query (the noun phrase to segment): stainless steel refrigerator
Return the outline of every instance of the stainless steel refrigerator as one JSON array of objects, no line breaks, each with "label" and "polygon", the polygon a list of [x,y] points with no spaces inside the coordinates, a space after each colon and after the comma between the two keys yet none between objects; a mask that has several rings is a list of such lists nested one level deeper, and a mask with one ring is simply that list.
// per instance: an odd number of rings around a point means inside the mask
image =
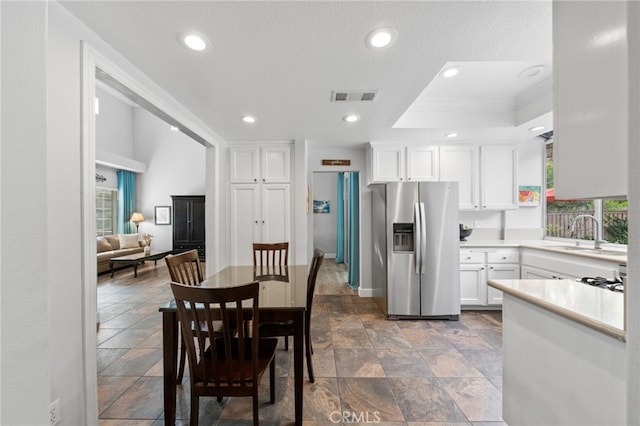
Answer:
[{"label": "stainless steel refrigerator", "polygon": [[373,287],[375,300],[390,319],[410,318],[432,318],[459,319],[460,308],[459,232],[458,209],[458,182],[407,182],[372,185],[373,265]]}]

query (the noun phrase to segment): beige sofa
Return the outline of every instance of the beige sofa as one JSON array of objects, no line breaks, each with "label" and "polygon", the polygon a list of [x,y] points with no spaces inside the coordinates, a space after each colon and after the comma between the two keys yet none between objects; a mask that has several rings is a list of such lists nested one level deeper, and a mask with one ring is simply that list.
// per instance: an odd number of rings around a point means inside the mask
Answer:
[{"label": "beige sofa", "polygon": [[142,252],[144,251],[145,242],[141,240],[138,240],[138,234],[120,234],[116,235],[110,235],[101,237],[97,237],[97,272],[99,273],[111,270],[109,262],[111,258]]}]

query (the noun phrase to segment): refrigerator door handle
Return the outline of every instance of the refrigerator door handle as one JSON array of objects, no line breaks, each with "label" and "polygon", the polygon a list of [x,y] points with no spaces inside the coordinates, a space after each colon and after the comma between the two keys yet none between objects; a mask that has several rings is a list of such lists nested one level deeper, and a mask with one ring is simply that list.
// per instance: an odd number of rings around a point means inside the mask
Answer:
[{"label": "refrigerator door handle", "polygon": [[420,203],[415,202],[414,207],[414,224],[415,228],[414,235],[415,257],[414,255],[415,267],[415,274],[420,275],[422,271],[422,243],[421,239],[422,233],[422,224]]},{"label": "refrigerator door handle", "polygon": [[426,226],[426,216],[424,203],[419,203],[420,207],[420,219],[421,225],[420,244],[421,246],[420,251],[421,255],[420,262],[420,273],[422,274],[424,273],[423,268],[427,254]]}]

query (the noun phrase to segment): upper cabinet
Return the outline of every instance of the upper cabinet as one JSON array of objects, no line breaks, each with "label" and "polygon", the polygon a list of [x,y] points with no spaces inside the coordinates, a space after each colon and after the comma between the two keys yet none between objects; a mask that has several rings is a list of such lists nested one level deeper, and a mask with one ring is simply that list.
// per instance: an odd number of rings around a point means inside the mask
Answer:
[{"label": "upper cabinet", "polygon": [[369,183],[399,182],[402,181],[437,181],[439,174],[439,150],[437,146],[406,145],[398,144],[391,145],[383,144],[372,144],[369,148],[368,152],[370,169],[371,173],[369,179]]},{"label": "upper cabinet", "polygon": [[627,195],[628,121],[627,111],[629,86],[628,68],[627,13],[627,2],[575,2],[553,1],[554,124],[554,185],[556,198],[596,198]]},{"label": "upper cabinet", "polygon": [[505,210],[517,208],[517,149],[515,145],[453,145],[440,147],[440,181],[457,181],[459,185],[460,210]]},{"label": "upper cabinet", "polygon": [[283,145],[247,146],[242,145],[230,147],[230,183],[286,183],[290,182],[290,146]]}]

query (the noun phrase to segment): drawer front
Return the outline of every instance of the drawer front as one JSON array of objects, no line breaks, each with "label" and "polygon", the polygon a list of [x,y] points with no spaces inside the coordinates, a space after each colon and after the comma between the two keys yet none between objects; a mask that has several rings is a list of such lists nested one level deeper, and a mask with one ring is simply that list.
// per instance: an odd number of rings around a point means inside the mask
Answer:
[{"label": "drawer front", "polygon": [[519,252],[492,252],[487,254],[488,263],[520,263],[519,256]]},{"label": "drawer front", "polygon": [[483,252],[473,252],[469,251],[467,252],[462,252],[461,250],[460,255],[460,262],[461,264],[466,263],[485,263],[485,253]]}]

